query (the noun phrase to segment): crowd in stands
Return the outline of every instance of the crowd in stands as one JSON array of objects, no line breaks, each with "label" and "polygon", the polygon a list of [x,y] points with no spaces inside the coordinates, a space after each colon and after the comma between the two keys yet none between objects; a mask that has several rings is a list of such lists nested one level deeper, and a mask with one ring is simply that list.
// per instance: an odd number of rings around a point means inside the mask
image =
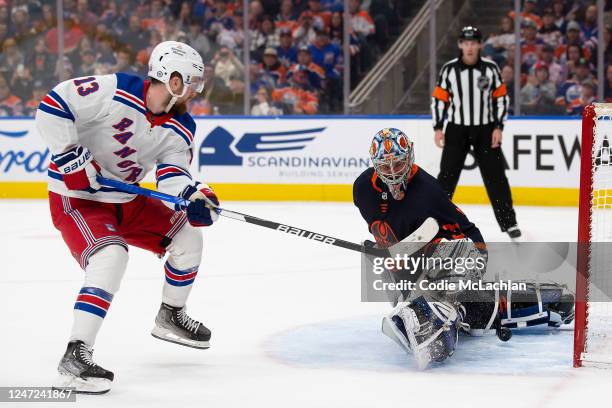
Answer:
[{"label": "crowd in stands", "polygon": [[[252,99],[252,115],[333,113],[342,111],[343,85],[343,0],[250,0],[248,18],[250,62],[246,68],[243,63],[244,21],[242,0],[63,0],[64,56],[59,58],[56,0],[0,0],[0,116],[34,115],[40,99],[59,81],[61,68],[65,78],[121,72],[131,72],[146,76],[148,58],[154,46],[165,39],[186,42],[200,52],[207,64],[207,85],[204,95],[191,103],[190,110],[195,115],[243,113],[243,101],[248,74]],[[350,36],[351,78],[353,87],[400,32],[402,17],[407,17],[412,0],[350,0]]]},{"label": "crowd in stands", "polygon": [[[520,101],[522,114],[561,114],[576,115],[581,113],[584,107],[597,98],[597,58],[599,45],[604,48],[605,80],[603,98],[608,102],[612,102],[612,48],[610,41],[612,14],[607,10],[612,10],[612,2],[606,0],[604,22],[603,44],[598,44],[598,13],[595,0],[525,0],[522,11],[520,47]],[[511,11],[501,19],[499,32],[491,35],[485,42],[483,53],[499,64],[512,101],[514,101],[514,71],[515,53],[514,12]]]}]

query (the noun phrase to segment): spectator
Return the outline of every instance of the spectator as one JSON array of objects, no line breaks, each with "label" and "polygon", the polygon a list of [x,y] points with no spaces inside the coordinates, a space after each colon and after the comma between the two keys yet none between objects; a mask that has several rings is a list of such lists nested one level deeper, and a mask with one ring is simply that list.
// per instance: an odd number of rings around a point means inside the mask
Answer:
[{"label": "spectator", "polygon": [[294,72],[290,81],[290,86],[273,90],[272,95],[272,100],[283,105],[285,114],[315,114],[318,110],[318,98],[315,93],[308,89],[307,80],[308,82],[306,70],[299,70]]},{"label": "spectator", "polygon": [[523,38],[521,41],[521,61],[525,68],[528,70],[537,62],[538,56],[544,43],[541,39],[537,37],[537,27],[535,21],[528,19],[523,21]]},{"label": "spectator", "polygon": [[549,73],[550,80],[557,86],[561,84],[565,79],[565,72],[562,66],[555,61],[554,56],[554,49],[552,45],[548,44],[544,44],[541,50],[540,54],[539,63],[547,64]]},{"label": "spectator", "polygon": [[578,62],[582,59],[586,60],[583,54],[583,49],[578,45],[572,44],[567,47],[566,53],[561,61],[563,69],[563,78],[566,80],[574,76],[578,65]]},{"label": "spectator", "polygon": [[540,62],[535,65],[535,73],[529,76],[527,84],[521,90],[521,103],[523,112],[529,114],[535,114],[552,113],[551,107],[554,107],[556,92],[555,84],[549,78],[548,65]]},{"label": "spectator", "polygon": [[280,62],[287,68],[288,68],[297,61],[297,49],[293,45],[293,41],[290,29],[286,28],[282,28],[280,31],[279,41],[280,43],[276,50]]},{"label": "spectator", "polygon": [[298,22],[298,26],[293,35],[294,36],[295,44],[298,48],[302,46],[307,46],[311,44],[314,40],[316,36],[316,32],[313,23],[313,19],[312,15],[308,10],[300,15]]},{"label": "spectator", "polygon": [[297,65],[291,68],[292,73],[298,68],[303,67],[306,71],[308,75],[309,86],[314,89],[318,91],[322,91],[324,86],[326,77],[325,72],[323,68],[312,61],[312,56],[309,47],[301,47],[298,53],[297,60]]},{"label": "spectator", "polygon": [[260,65],[256,64],[251,64],[249,67],[250,84],[251,94],[255,94],[259,88],[264,87],[270,90],[272,89],[271,84],[266,82],[262,76],[262,70]]},{"label": "spectator", "polygon": [[42,28],[43,32],[49,30],[57,25],[56,19],[56,15],[54,5],[53,7],[49,4],[43,4],[41,9],[42,11],[42,23],[43,21]]},{"label": "spectator", "polygon": [[76,75],[80,77],[81,76],[90,76],[95,75],[96,69],[96,57],[95,53],[91,50],[85,50],[80,53],[81,61],[76,70]]},{"label": "spectator", "polygon": [[[192,18],[192,6],[191,2],[187,1],[183,1],[180,6],[178,16],[176,21],[179,32],[180,31],[186,32],[189,31],[189,27],[192,22],[199,24],[195,18]],[[194,45],[190,44],[192,47]]]},{"label": "spectator", "polygon": [[188,30],[186,35],[187,39],[187,43],[192,46],[195,50],[199,52],[205,60],[209,59],[207,57],[211,50],[211,46],[210,42],[208,38],[202,31],[202,29],[198,21],[194,18],[188,22]]},{"label": "spectator", "polygon": [[542,21],[542,26],[539,30],[539,37],[547,44],[551,46],[556,47],[561,44],[562,34],[560,28],[555,24],[555,20],[554,15],[552,9],[549,8],[544,10]]},{"label": "spectator", "polygon": [[580,26],[576,21],[571,21],[567,24],[566,37],[562,39],[561,45],[556,49],[556,57],[563,63],[562,59],[564,54],[567,52],[567,48],[571,45],[577,45],[581,49],[581,53],[586,59],[590,59],[591,55],[590,49],[586,47],[583,47],[583,43],[581,37],[581,31]]},{"label": "spectator", "polygon": [[188,102],[188,110],[191,115],[200,116],[206,116],[211,115],[212,111],[211,104],[208,97],[199,97],[201,98],[196,98]]},{"label": "spectator", "polygon": [[[217,44],[221,47],[227,47],[233,50],[237,53],[241,53],[244,40],[244,35],[243,24],[244,20],[242,11],[238,10],[234,14],[232,18],[234,23],[233,22],[234,29],[228,29],[222,28],[220,32],[217,34],[216,39]],[[215,33],[213,32],[209,32],[209,39],[214,37]]]},{"label": "spectator", "polygon": [[165,23],[165,30],[163,34],[164,41],[179,41],[179,39],[183,39],[186,37],[186,33],[180,30],[176,20],[172,18],[168,18]]},{"label": "spectator", "polygon": [[256,116],[271,116],[282,115],[282,110],[272,105],[272,102],[267,90],[265,87],[260,87],[255,94],[254,98],[255,102],[252,107],[251,111],[251,115]]},{"label": "spectator", "polygon": [[97,63],[112,66],[117,63],[114,53],[114,38],[111,34],[107,34],[98,39],[97,59]]},{"label": "spectator", "polygon": [[234,21],[230,16],[227,10],[227,0],[215,0],[214,3],[213,15],[205,21],[204,26],[205,30],[214,32],[219,33],[222,29],[233,30],[234,28]]},{"label": "spectator", "polygon": [[271,84],[271,88],[275,88],[284,84],[286,77],[286,69],[280,62],[278,58],[276,49],[270,47],[270,48],[265,49],[262,60],[263,60],[261,74],[264,81]]},{"label": "spectator", "polygon": [[149,45],[145,48],[138,51],[136,58],[136,64],[138,68],[139,72],[147,72],[147,67],[149,58],[152,51],[155,46],[162,41],[162,37],[160,33],[156,30],[151,30],[149,40]]},{"label": "spectator", "polygon": [[565,28],[567,15],[566,11],[565,0],[553,0],[552,8],[555,21],[555,25],[557,25],[563,32]]},{"label": "spectator", "polygon": [[[525,0],[523,11],[521,13],[522,21],[528,19],[532,21],[536,24],[536,29],[538,29],[542,24],[540,17],[536,13],[537,0]],[[515,16],[515,12],[511,10],[508,14],[513,20]]]},{"label": "spectator", "polygon": [[33,79],[30,68],[20,63],[16,68],[11,79],[10,85],[14,95],[18,97],[20,100],[25,101],[29,99],[32,93]]},{"label": "spectator", "polygon": [[308,6],[308,0],[293,0],[293,9],[297,16],[301,16],[302,13],[307,10]]},{"label": "spectator", "polygon": [[75,15],[76,22],[84,32],[86,32],[96,26],[98,22],[98,17],[94,13],[90,11],[90,8],[88,0],[77,0]]},{"label": "spectator", "polygon": [[261,18],[264,14],[264,9],[261,1],[257,0],[252,0],[249,6],[249,26],[252,30],[256,29]]},{"label": "spectator", "polygon": [[513,20],[507,16],[502,16],[500,24],[500,30],[498,33],[490,35],[484,44],[483,53],[484,55],[489,57],[499,65],[503,65],[507,58],[508,49],[513,46],[515,42],[515,38]]},{"label": "spectator", "polygon": [[22,47],[27,46],[31,46],[31,44],[28,44],[34,35],[33,29],[29,19],[29,15],[26,9],[17,8],[19,9],[14,9],[11,15],[12,30],[11,34],[15,39]]},{"label": "spectator", "polygon": [[309,47],[312,57],[312,61],[324,69],[326,78],[325,95],[326,109],[332,112],[338,112],[341,110],[342,98],[342,81],[340,75],[342,71],[342,51],[338,46],[330,42],[328,32],[321,30],[317,32],[315,42]]},{"label": "spectator", "polygon": [[117,61],[116,65],[111,68],[111,72],[121,72],[134,74],[138,73],[136,69],[133,64],[133,53],[128,48],[124,47],[117,50],[116,55],[116,61]]},{"label": "spectator", "polygon": [[244,74],[244,66],[240,60],[235,55],[233,51],[226,47],[222,47],[215,56],[211,63],[214,67],[214,75],[222,80],[225,86],[229,87],[231,78],[242,78]]},{"label": "spectator", "polygon": [[0,54],[0,72],[9,77],[12,73],[13,69],[19,65],[24,65],[24,60],[23,55],[19,49],[16,42],[13,38],[8,38],[4,43],[2,47],[2,54]]},{"label": "spectator", "polygon": [[4,117],[11,116],[21,116],[23,113],[23,105],[21,99],[12,93],[9,85],[7,81],[3,75],[0,75],[0,116]]},{"label": "spectator", "polygon": [[331,43],[328,34],[325,30],[319,30],[316,34],[315,40],[313,44],[309,46],[309,48],[313,62],[322,67],[325,71],[326,77],[331,78],[338,78],[342,69],[342,50],[336,45]]},{"label": "spectator", "polygon": [[580,58],[576,65],[576,70],[574,75],[567,80],[558,88],[556,101],[558,105],[563,106],[571,110],[570,107],[573,101],[580,98],[581,92],[580,85],[587,80],[592,82],[593,78],[589,69],[589,63],[584,58]]},{"label": "spectator", "polygon": [[296,28],[298,16],[294,11],[293,6],[292,0],[282,0],[279,13],[275,19],[275,23],[277,28],[281,30],[284,29],[288,29],[291,33]]},{"label": "spectator", "polygon": [[582,37],[587,41],[592,42],[596,44],[598,32],[597,27],[597,6],[592,4],[586,8],[584,22],[580,25]]},{"label": "spectator", "polygon": [[24,112],[23,112],[25,116],[35,116],[37,110],[39,105],[42,100],[46,95],[48,91],[48,87],[41,80],[37,80],[33,82],[33,89],[32,96],[26,103],[24,107]]},{"label": "spectator", "polygon": [[501,70],[501,75],[502,79],[506,86],[507,91],[509,98],[509,104],[508,113],[513,116],[514,112],[514,70],[512,64],[506,64]]},{"label": "spectator", "polygon": [[[161,0],[153,0],[150,2],[149,13],[144,13],[146,17],[142,19],[142,28],[148,30],[155,29],[161,33],[164,32],[166,19],[169,18],[170,14],[166,8]],[[149,3],[144,3],[146,7]]]},{"label": "spectator", "polygon": [[263,51],[269,48],[274,48],[278,47],[280,43],[279,36],[276,32],[274,23],[269,16],[266,15],[262,17],[260,24],[259,29],[254,32],[251,41],[251,50],[253,53],[252,57],[256,60],[261,60],[262,54]]},{"label": "spectator", "polygon": [[331,12],[327,11],[322,8],[320,0],[308,0],[308,7],[307,11],[312,15],[313,21],[314,26],[320,29],[329,29],[331,22]]},{"label": "spectator", "polygon": [[9,38],[8,31],[8,27],[6,23],[0,23],[0,47],[2,46],[5,40]]},{"label": "spectator", "polygon": [[129,19],[129,25],[127,29],[120,37],[120,42],[123,44],[128,46],[133,52],[137,53],[142,50],[148,47],[150,39],[150,31],[142,29],[141,24],[141,20],[139,16],[135,14],[132,14]]},{"label": "spectator", "polygon": [[595,85],[592,81],[588,80],[582,83],[580,87],[580,92],[579,97],[573,100],[568,104],[567,109],[567,113],[571,115],[579,115],[583,112],[584,107],[592,103],[595,99]]},{"label": "spectator", "polygon": [[56,64],[56,57],[48,52],[46,42],[44,37],[38,37],[36,40],[33,51],[30,55],[26,57],[26,65],[31,69],[33,78],[35,78],[42,81],[45,86],[49,87],[53,81],[53,74]]},{"label": "spectator", "polygon": [[372,18],[366,10],[360,9],[361,4],[361,0],[349,0],[349,10],[351,17],[351,28],[360,38],[365,39],[369,37],[375,33],[375,28],[374,23]]},{"label": "spectator", "polygon": [[[76,24],[74,15],[68,14],[64,19],[64,49],[66,54],[72,53],[77,47],[81,39],[84,35],[84,33],[80,27]],[[58,54],[58,42],[57,40],[58,36],[57,27],[53,27],[48,30],[45,36],[49,51],[54,54]]]}]

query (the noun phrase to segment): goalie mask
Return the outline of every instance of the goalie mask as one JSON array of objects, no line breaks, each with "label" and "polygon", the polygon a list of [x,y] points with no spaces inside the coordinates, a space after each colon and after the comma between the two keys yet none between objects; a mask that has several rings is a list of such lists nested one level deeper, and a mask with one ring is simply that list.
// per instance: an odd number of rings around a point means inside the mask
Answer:
[{"label": "goalie mask", "polygon": [[[148,67],[148,76],[160,81],[166,85],[166,88],[172,97],[165,109],[166,113],[170,111],[177,99],[186,95],[189,89],[201,94],[204,89],[204,66],[202,58],[198,52],[187,44],[175,41],[165,41],[157,45],[153,50],[150,57]],[[171,89],[169,84],[171,76],[176,72],[181,76],[184,86],[181,94],[175,94]]]},{"label": "goalie mask", "polygon": [[370,156],[374,167],[380,179],[389,187],[392,192],[397,191],[399,186],[404,185],[407,180],[414,163],[414,153],[413,144],[404,132],[395,128],[385,128],[376,133],[372,141],[370,149]]}]

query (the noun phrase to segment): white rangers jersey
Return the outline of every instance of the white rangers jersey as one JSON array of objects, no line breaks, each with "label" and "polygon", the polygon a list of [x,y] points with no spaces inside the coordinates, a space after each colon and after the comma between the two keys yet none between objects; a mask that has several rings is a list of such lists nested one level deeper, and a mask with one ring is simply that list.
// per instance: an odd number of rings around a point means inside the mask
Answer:
[{"label": "white rangers jersey", "polygon": [[[36,116],[36,122],[39,133],[48,145],[52,154],[59,154],[76,145],[86,146],[100,167],[102,176],[116,179],[129,183],[139,183],[148,172],[155,168],[158,190],[176,196],[189,184],[194,183],[188,170],[193,156],[193,139],[195,132],[195,122],[188,113],[159,116],[153,116],[146,110],[144,102],[149,83],[136,76],[120,73],[110,75],[95,76],[72,79],[61,83],[48,93],[39,106]],[[94,193],[83,191],[68,190],[64,184],[62,175],[52,160],[48,170],[48,185],[50,191],[66,196],[110,203],[121,203],[130,201],[136,196],[105,187]]]}]

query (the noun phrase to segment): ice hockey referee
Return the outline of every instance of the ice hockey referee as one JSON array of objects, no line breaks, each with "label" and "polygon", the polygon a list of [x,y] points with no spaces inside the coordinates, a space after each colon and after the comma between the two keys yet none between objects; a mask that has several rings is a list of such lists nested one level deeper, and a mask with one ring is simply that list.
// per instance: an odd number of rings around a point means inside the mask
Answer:
[{"label": "ice hockey referee", "polygon": [[[502,132],[509,105],[509,98],[498,67],[495,62],[481,57],[482,34],[476,27],[467,26],[462,29],[459,39],[460,56],[446,63],[442,68],[432,96],[432,114],[436,145],[443,149],[438,180],[452,200],[468,151],[472,148],[499,226],[513,239],[521,236],[512,202],[511,192],[505,172],[505,163],[501,148]],[[446,131],[442,132],[446,120]]]}]

